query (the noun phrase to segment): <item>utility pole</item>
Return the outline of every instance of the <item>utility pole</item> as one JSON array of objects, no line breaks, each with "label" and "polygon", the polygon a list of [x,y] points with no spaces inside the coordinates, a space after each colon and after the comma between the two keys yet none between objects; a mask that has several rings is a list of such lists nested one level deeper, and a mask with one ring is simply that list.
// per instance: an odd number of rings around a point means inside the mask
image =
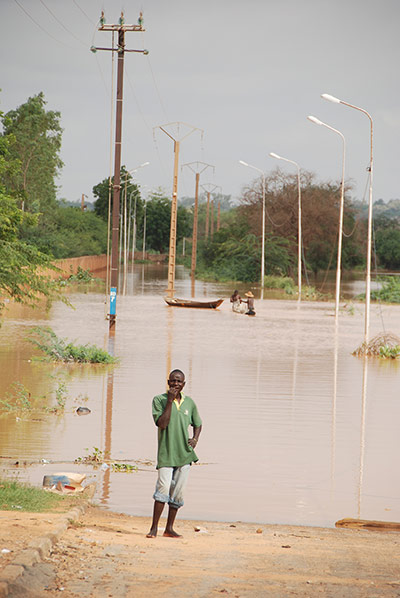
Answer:
[{"label": "utility pole", "polygon": [[122,122],[123,90],[124,64],[124,58],[125,52],[131,52],[148,54],[148,50],[131,50],[125,48],[125,32],[145,31],[143,27],[143,18],[141,12],[138,21],[138,25],[129,25],[124,23],[124,13],[122,12],[119,20],[119,24],[106,24],[103,10],[100,19],[100,26],[98,30],[107,32],[118,33],[118,43],[116,48],[91,47],[92,51],[104,50],[118,53],[117,74],[116,124],[115,137],[115,148],[114,171],[113,194],[112,225],[111,262],[110,308],[109,319],[109,330],[114,329],[116,321],[116,305],[119,267],[118,252],[120,205],[120,178],[121,156]]},{"label": "utility pole", "polygon": [[[202,185],[201,184],[202,189],[207,193],[207,205],[206,212],[205,235],[205,239],[208,240],[209,226],[210,201],[210,195],[218,188],[222,188],[218,185],[216,185],[212,183],[206,183]],[[212,228],[211,237],[213,234],[213,228],[214,230],[213,221],[213,204],[212,206],[212,221],[211,230]]]},{"label": "utility pole", "polygon": [[85,194],[82,194],[81,199],[81,211],[83,212],[85,211],[87,206],[85,205],[84,200],[85,196],[87,198],[89,197]]},{"label": "utility pole", "polygon": [[215,170],[213,166],[209,164],[202,162],[196,161],[198,162],[187,163],[182,166],[182,168],[187,167],[195,173],[195,194],[194,215],[193,222],[192,245],[191,268],[191,272],[192,284],[194,280],[197,257],[197,249],[198,227],[198,197],[199,183],[200,175],[209,167]]},{"label": "utility pole", "polygon": [[[173,185],[171,210],[170,233],[168,272],[168,285],[166,291],[171,299],[174,294],[176,251],[177,210],[178,175],[179,157],[180,143],[187,137],[196,131],[200,131],[203,136],[203,130],[188,124],[180,122],[175,122],[153,128],[153,132],[157,128],[161,129],[174,143],[174,164]],[[178,130],[175,136],[167,130],[167,127]],[[182,126],[190,129],[181,135],[180,131]]]},{"label": "utility pole", "polygon": [[217,220],[217,233],[220,229],[220,199],[218,202]]}]

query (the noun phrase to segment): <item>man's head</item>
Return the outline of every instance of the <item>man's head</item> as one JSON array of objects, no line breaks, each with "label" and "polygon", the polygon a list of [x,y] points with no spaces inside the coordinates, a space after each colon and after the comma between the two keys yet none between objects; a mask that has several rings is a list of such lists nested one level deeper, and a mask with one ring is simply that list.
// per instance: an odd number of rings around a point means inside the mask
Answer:
[{"label": "man's head", "polygon": [[185,385],[185,377],[184,373],[180,370],[178,369],[174,369],[176,370],[171,371],[167,382],[169,387],[172,388],[178,388],[178,389],[180,393]]}]

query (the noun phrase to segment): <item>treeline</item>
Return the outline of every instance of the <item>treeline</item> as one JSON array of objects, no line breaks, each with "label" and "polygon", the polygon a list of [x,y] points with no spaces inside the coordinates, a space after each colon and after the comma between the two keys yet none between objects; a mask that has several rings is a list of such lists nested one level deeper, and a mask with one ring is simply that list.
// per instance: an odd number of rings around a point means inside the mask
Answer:
[{"label": "treeline", "polygon": [[[54,259],[105,253],[107,249],[107,235],[109,214],[112,209],[112,181],[107,176],[100,182],[94,182],[93,193],[96,199],[93,211],[70,205],[70,201],[57,201],[57,179],[63,166],[60,156],[62,133],[59,112],[46,110],[46,102],[42,92],[14,110],[0,116],[3,128],[0,138],[0,288],[20,300],[34,300],[38,293],[53,295],[58,292],[41,273]],[[262,211],[262,179],[258,178],[242,192],[239,202],[232,204],[230,196],[212,194],[209,205],[205,193],[200,198],[199,209],[197,275],[222,280],[258,281],[261,261]],[[319,183],[312,173],[302,171],[301,178],[302,235],[302,267],[306,275],[336,268],[340,187],[337,182]],[[294,276],[297,269],[299,215],[297,177],[276,169],[265,178],[266,229],[265,242],[265,274]],[[171,200],[161,189],[153,191],[145,198],[124,165],[121,169],[121,239],[131,252],[133,247],[151,252],[167,253],[169,248]],[[387,204],[379,200],[375,203],[374,238],[375,263],[382,268],[400,270],[400,200],[393,200]],[[365,266],[367,227],[365,205],[351,199],[351,185],[346,185],[345,192],[342,265],[345,270]],[[179,203],[177,229],[178,254],[189,266],[195,199],[186,197]]]},{"label": "treeline", "polygon": [[[219,231],[199,244],[198,273],[203,277],[223,280],[258,281],[260,275],[262,238],[262,179],[258,178],[248,187],[243,190],[238,207],[232,209]],[[321,271],[335,270],[337,261],[339,211],[341,190],[339,182],[318,183],[312,173],[302,171],[301,178],[302,268],[304,274],[312,276]],[[265,274],[296,277],[298,257],[298,235],[299,209],[297,176],[288,174],[277,168],[265,180],[266,227],[265,242]],[[383,210],[382,199],[374,204],[373,239],[373,267],[389,270],[400,270],[400,211],[393,215],[393,209],[398,207],[398,200],[392,200],[389,213]],[[344,209],[342,259],[342,269],[349,270],[365,267],[367,248],[367,213],[362,204],[351,199],[351,185],[347,184],[344,191]]]}]

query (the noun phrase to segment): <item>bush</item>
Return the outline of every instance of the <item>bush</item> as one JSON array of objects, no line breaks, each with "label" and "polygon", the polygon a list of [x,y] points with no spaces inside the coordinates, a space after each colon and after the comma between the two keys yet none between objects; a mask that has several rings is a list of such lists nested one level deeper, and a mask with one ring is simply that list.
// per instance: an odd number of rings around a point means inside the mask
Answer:
[{"label": "bush", "polygon": [[75,345],[71,343],[67,343],[65,339],[59,338],[50,327],[34,327],[31,332],[39,337],[39,339],[30,337],[28,340],[42,351],[50,361],[76,362],[83,363],[103,363],[108,364],[117,362],[117,359],[104,350],[93,345]]}]

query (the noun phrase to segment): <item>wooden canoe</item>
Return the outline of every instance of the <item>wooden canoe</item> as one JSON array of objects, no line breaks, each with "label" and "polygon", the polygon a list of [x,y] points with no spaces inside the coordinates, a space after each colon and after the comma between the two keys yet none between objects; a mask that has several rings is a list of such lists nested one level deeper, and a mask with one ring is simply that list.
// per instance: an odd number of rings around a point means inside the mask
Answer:
[{"label": "wooden canoe", "polygon": [[186,307],[191,308],[208,308],[215,309],[223,303],[223,299],[213,300],[196,300],[173,298],[168,298],[164,297],[165,302],[170,306]]},{"label": "wooden canoe", "polygon": [[345,518],[336,522],[334,526],[338,527],[358,529],[370,529],[388,531],[400,531],[400,522],[392,522],[372,520],[365,520],[349,518]]}]

